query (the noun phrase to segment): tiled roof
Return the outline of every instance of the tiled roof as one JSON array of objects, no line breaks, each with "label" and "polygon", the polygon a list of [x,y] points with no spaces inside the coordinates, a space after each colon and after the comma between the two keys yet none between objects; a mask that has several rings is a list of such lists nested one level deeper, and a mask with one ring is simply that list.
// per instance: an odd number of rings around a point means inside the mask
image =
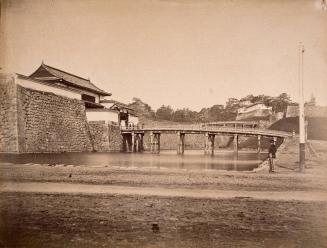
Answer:
[{"label": "tiled roof", "polygon": [[128,106],[128,105],[115,100],[103,99],[105,100],[100,100],[100,104],[103,103],[110,103],[114,104],[109,108],[114,109],[126,109],[131,111],[132,112],[130,113],[135,115],[135,113],[134,109]]},{"label": "tiled roof", "polygon": [[[43,62],[40,67],[33,73],[29,76],[32,78],[48,80],[58,79],[62,80],[62,83],[66,83],[78,88],[86,89],[104,96],[109,96],[112,94],[102,90],[96,86],[88,79],[83,78],[67,72],[61,70],[44,64]],[[53,76],[55,77],[51,79],[48,74],[48,76],[44,75],[44,70]]]}]

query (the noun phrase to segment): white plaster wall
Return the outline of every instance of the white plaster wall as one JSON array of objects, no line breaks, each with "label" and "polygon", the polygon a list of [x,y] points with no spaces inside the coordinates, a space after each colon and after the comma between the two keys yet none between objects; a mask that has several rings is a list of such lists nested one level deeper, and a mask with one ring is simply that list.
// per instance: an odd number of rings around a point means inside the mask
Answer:
[{"label": "white plaster wall", "polygon": [[96,111],[88,109],[86,109],[86,116],[88,121],[100,121],[113,122],[118,123],[118,113],[105,110],[103,111]]},{"label": "white plaster wall", "polygon": [[16,78],[16,84],[20,85],[23,87],[35,90],[47,92],[51,92],[57,95],[80,100],[81,98],[81,93],[68,90],[62,89],[58,87],[54,87],[50,85],[39,83],[31,80],[19,78]]},{"label": "white plaster wall", "polygon": [[[79,89],[80,93],[81,91],[81,96],[83,94],[85,94],[95,97],[95,102],[98,103],[99,103],[100,97],[99,95],[92,92],[87,91],[85,90]],[[80,100],[81,98],[81,97],[80,95]]]},{"label": "white plaster wall", "polygon": [[245,112],[256,110],[273,109],[271,107],[267,107],[263,104],[258,104],[247,108],[246,110],[248,110]]},{"label": "white plaster wall", "polygon": [[272,110],[272,107],[267,107],[263,104],[258,104],[248,107],[243,107],[238,109],[238,113],[240,114],[242,113],[246,113],[257,110]]}]

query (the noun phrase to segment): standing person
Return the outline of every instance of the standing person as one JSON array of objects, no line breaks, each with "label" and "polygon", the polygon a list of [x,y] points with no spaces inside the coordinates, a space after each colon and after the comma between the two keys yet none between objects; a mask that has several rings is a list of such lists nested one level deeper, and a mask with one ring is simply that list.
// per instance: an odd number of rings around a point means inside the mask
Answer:
[{"label": "standing person", "polygon": [[274,160],[276,157],[276,152],[277,150],[274,140],[272,140],[270,141],[269,154],[268,152],[269,160],[269,172],[274,172]]}]

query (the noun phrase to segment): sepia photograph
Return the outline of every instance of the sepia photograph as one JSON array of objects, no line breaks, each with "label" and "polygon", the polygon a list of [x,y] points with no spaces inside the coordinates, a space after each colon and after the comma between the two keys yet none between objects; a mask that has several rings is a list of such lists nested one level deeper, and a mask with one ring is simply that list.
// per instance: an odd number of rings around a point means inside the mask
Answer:
[{"label": "sepia photograph", "polygon": [[327,248],[327,0],[0,0],[0,247],[9,248],[104,247],[127,248]]}]

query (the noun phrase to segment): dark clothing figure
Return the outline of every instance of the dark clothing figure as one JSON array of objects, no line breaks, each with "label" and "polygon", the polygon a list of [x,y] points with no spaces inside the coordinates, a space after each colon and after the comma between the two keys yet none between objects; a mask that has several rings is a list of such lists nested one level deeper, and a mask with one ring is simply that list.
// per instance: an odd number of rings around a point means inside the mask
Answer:
[{"label": "dark clothing figure", "polygon": [[268,152],[269,160],[269,172],[274,172],[274,160],[276,157],[276,153],[277,149],[275,144],[273,143],[275,142],[271,142],[271,144],[269,148],[269,154]]}]

